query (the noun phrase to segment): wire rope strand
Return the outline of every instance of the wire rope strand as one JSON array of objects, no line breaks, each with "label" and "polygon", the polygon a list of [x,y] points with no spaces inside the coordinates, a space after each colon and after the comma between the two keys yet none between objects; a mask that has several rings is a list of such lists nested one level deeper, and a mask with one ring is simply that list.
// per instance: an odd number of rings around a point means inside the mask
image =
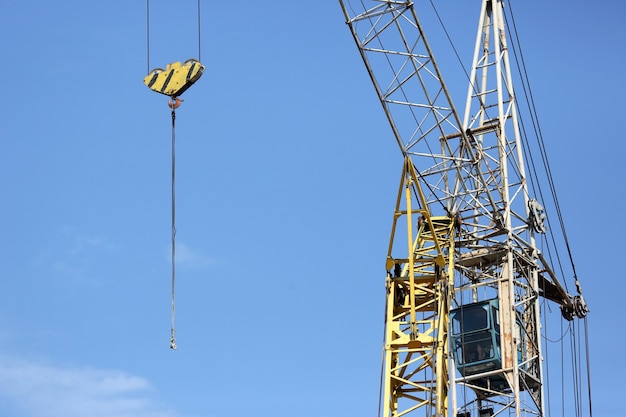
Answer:
[{"label": "wire rope strand", "polygon": [[[507,3],[510,10],[511,24],[505,13],[506,26],[509,37],[512,41],[510,45],[516,64],[521,86],[523,91],[532,127],[539,149],[541,156],[541,162],[547,177],[549,186],[556,210],[560,210],[556,196],[548,161],[544,146],[542,145],[543,141],[542,133],[529,79],[526,67],[512,7],[511,2]],[[530,152],[531,147],[524,121],[522,116],[523,112],[519,111],[520,102],[517,99],[516,104],[518,109],[522,138],[525,145],[523,150],[529,169],[535,175],[530,177],[532,188],[536,195],[539,195],[541,200],[545,202],[547,200],[544,196],[543,188],[539,182],[534,180],[540,178],[537,170],[537,166],[533,157],[533,152]],[[565,276],[560,254],[553,229],[550,216],[546,217],[547,227],[549,231],[544,238],[547,245],[546,249],[549,259],[553,260],[553,255],[562,275]],[[567,281],[564,281],[565,288],[569,291]],[[564,231],[562,222],[561,224],[562,230]]]},{"label": "wire rope strand", "polygon": [[198,61],[202,62],[201,59],[201,19],[200,4],[200,0],[198,0],[197,3],[197,16],[198,36]]},{"label": "wire rope strand", "polygon": [[146,74],[150,72],[150,9],[149,0],[146,0],[146,17],[147,49],[147,70]]},{"label": "wire rope strand", "polygon": [[171,153],[171,331],[170,348],[174,350],[176,349],[175,325],[175,254],[176,250],[175,243],[176,230],[175,223],[175,111],[173,107],[171,112],[172,120],[172,130]]},{"label": "wire rope strand", "polygon": [[[553,199],[563,238],[572,269],[573,276],[575,281],[578,292],[580,293],[580,289],[575,265],[572,252],[567,235],[565,227],[565,224],[559,202],[556,192],[551,169],[547,157],[547,152],[541,129],[538,123],[538,118],[534,98],[529,85],[529,91],[530,99],[529,103],[532,107],[534,117],[537,121],[537,140],[539,145],[539,149],[543,160],[550,189]],[[509,7],[511,10],[511,15],[515,37],[519,45],[519,38],[515,21],[512,11],[512,6],[509,1]],[[520,48],[520,52],[521,62],[524,69],[524,73],[527,77],[526,65]],[[567,289],[567,283],[565,283],[566,287]]]},{"label": "wire rope strand", "polygon": [[573,382],[572,394],[574,398],[574,404],[573,404],[575,416],[580,417],[581,416],[580,409],[580,387],[579,364],[578,355],[579,355],[577,339],[578,335],[575,326],[572,326],[572,330],[570,333],[570,350],[571,354],[572,374],[572,384]]},{"label": "wire rope strand", "polygon": [[592,401],[591,382],[591,378],[589,346],[588,326],[587,317],[583,318],[584,323],[585,341],[586,356],[587,384],[588,393],[589,409],[589,416],[592,417],[593,413],[592,412]]},{"label": "wire rope strand", "polygon": [[[551,396],[550,381],[550,371],[549,367],[545,367],[544,372],[546,392],[546,396],[545,397],[547,409],[544,411],[547,411],[546,415],[550,415],[551,406],[551,402],[550,400]],[[543,320],[543,327],[547,335],[548,330],[548,326],[546,310],[546,301],[545,299],[540,302],[540,314]],[[545,349],[543,350],[546,363],[549,363],[549,358],[548,339],[544,337],[542,343]]]}]

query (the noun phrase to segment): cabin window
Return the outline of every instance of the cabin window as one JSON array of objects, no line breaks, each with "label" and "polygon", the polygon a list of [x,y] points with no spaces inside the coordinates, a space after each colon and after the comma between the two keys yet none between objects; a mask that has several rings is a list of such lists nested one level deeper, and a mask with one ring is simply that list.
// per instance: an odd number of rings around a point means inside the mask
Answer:
[{"label": "cabin window", "polygon": [[[457,353],[456,357],[460,359],[460,363],[464,364],[478,362],[495,358],[494,357],[494,352],[492,340],[490,332],[482,332],[472,337],[467,337],[465,341],[457,346]],[[457,342],[461,342],[460,338]]]},{"label": "cabin window", "polygon": [[500,330],[500,324],[499,309],[494,306],[492,306],[492,313],[494,326],[493,326],[495,331],[499,334]]},{"label": "cabin window", "polygon": [[456,335],[464,333],[465,334],[479,330],[488,329],[488,318],[487,311],[481,306],[463,309],[454,315],[453,324],[453,333]]}]

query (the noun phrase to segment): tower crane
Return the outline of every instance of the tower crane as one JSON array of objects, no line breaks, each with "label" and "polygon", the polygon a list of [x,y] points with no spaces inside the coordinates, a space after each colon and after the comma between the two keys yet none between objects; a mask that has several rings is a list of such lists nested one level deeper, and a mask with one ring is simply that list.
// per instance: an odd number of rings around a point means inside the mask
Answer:
[{"label": "tower crane", "polygon": [[558,304],[565,320],[584,319],[588,311],[575,275],[577,294],[570,294],[561,283],[561,276],[537,245],[549,231],[549,220],[527,171],[506,35],[503,0],[482,0],[465,110],[462,115],[456,110],[412,0],[373,0],[357,2],[359,11],[347,0],[338,0],[400,150],[403,161],[386,263],[385,337],[380,411],[383,417],[432,416],[482,417],[491,415],[526,416],[547,416],[542,365],[541,304],[545,299]]}]

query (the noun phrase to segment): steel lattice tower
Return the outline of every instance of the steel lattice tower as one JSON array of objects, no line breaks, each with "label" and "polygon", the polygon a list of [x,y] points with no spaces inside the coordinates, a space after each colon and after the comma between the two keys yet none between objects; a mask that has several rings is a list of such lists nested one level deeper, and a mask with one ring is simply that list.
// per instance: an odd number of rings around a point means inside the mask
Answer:
[{"label": "steel lattice tower", "polygon": [[[412,2],[396,0],[365,1],[362,11],[355,12],[345,0],[339,2],[403,157],[403,166],[387,259],[386,337],[382,397],[382,417],[463,415],[473,416],[505,413],[509,415],[544,415],[541,357],[539,296],[558,302],[569,315],[582,315],[584,308],[576,308],[575,299],[562,289],[555,274],[536,247],[534,235],[545,232],[543,208],[529,192],[525,169],[505,31],[502,0],[483,0],[464,116],[462,120],[455,109]],[[451,339],[451,311],[463,312],[462,306],[479,306],[492,315],[500,351],[498,366],[458,373],[458,364],[466,361],[463,338]]]}]

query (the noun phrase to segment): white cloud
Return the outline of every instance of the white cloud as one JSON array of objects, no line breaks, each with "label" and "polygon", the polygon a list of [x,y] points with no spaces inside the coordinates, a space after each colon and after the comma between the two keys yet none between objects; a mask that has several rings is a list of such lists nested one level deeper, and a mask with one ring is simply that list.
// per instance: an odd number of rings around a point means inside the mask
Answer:
[{"label": "white cloud", "polygon": [[6,415],[2,408],[1,404],[10,404],[19,414],[11,414],[15,417],[148,417],[181,417],[178,413],[160,404],[148,396],[151,386],[146,379],[120,371],[86,368],[57,366],[0,355],[0,396],[5,400],[0,402],[0,415]]},{"label": "white cloud", "polygon": [[[191,248],[187,245],[180,242],[176,242],[176,249],[175,258],[177,265],[183,266],[189,268],[203,268],[209,266],[215,262],[211,258],[204,254]],[[171,253],[169,255],[171,261]]]},{"label": "white cloud", "polygon": [[64,280],[69,281],[72,285],[77,284],[92,286],[97,286],[101,284],[102,280],[99,266],[108,260],[112,254],[120,250],[120,247],[102,235],[84,233],[66,225],[60,228],[54,237],[55,241],[46,249],[38,261],[48,267],[52,273],[56,274]]}]

